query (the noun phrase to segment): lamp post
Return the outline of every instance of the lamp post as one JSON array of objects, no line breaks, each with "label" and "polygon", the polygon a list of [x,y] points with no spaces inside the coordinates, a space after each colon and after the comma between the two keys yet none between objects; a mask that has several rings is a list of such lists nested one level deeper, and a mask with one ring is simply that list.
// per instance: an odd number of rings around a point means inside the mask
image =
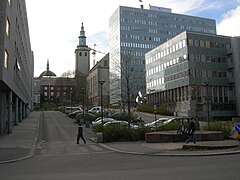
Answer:
[{"label": "lamp post", "polygon": [[85,95],[85,89],[83,88],[81,88],[82,90],[83,99],[82,100],[83,114],[83,119],[85,115],[85,97],[84,99]]},{"label": "lamp post", "polygon": [[101,87],[100,91],[101,90],[100,94],[101,96],[101,112],[102,126],[103,124],[103,100],[102,87],[105,82],[106,81],[101,80],[99,81],[98,81]]}]

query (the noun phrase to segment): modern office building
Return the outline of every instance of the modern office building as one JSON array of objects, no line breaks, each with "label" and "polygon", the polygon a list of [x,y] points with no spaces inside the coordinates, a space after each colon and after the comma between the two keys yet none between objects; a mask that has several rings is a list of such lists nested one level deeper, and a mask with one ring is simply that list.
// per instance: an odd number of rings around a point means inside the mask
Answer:
[{"label": "modern office building", "polygon": [[195,117],[199,119],[211,120],[217,118],[239,116],[239,106],[235,106],[240,102],[235,98],[240,95],[234,92],[237,92],[239,87],[239,70],[237,65],[239,65],[240,39],[224,36],[194,32],[185,31],[155,48],[145,55],[146,61],[146,78],[147,86],[146,90],[148,94],[148,101],[158,106],[165,105],[170,111],[175,112],[179,116]]},{"label": "modern office building", "polygon": [[[110,65],[110,103],[123,102],[126,98],[126,91],[131,97],[131,99],[135,99],[139,90],[144,94],[146,94],[145,61],[145,53],[153,49],[164,42],[173,37],[186,30],[194,31],[212,34],[216,34],[216,24],[215,20],[191,16],[172,13],[170,9],[150,6],[150,9],[138,8],[127,7],[119,6],[110,18],[109,26],[109,47],[110,55],[109,53]],[[131,81],[126,85],[126,79]]]},{"label": "modern office building", "polygon": [[33,53],[31,49],[26,8],[25,0],[18,1],[8,0],[1,0],[0,3],[0,135],[3,134],[12,132],[12,127],[20,122],[25,118],[26,118],[32,107],[33,76],[34,66],[34,62]]}]

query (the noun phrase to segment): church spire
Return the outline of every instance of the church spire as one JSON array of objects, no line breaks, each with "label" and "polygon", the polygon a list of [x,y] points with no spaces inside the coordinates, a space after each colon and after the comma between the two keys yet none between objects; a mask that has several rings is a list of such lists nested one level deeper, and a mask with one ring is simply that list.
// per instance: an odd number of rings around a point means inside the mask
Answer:
[{"label": "church spire", "polygon": [[49,70],[49,58],[47,61],[47,70]]},{"label": "church spire", "polygon": [[79,46],[87,46],[86,43],[86,38],[84,29],[83,22],[82,23],[79,39]]}]

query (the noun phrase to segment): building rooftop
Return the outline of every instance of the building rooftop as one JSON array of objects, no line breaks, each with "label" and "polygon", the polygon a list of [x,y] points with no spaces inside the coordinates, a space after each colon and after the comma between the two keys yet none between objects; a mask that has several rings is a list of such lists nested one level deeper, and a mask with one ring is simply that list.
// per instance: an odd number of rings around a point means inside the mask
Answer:
[{"label": "building rooftop", "polygon": [[47,62],[47,69],[43,72],[40,74],[39,78],[48,77],[56,77],[56,74],[53,72],[49,70],[49,59]]}]

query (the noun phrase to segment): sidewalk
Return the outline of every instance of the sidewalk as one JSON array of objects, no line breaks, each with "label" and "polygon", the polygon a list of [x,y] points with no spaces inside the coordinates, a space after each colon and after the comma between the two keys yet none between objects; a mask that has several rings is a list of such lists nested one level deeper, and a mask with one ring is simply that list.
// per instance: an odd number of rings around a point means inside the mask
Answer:
[{"label": "sidewalk", "polygon": [[32,157],[34,153],[37,141],[37,138],[39,126],[40,113],[34,112],[32,112],[29,116],[16,126],[13,127],[13,130],[11,134],[0,136],[0,164],[14,162],[20,160],[26,159]]},{"label": "sidewalk", "polygon": [[[182,142],[176,143],[145,143],[144,141],[132,142],[121,142],[103,143],[99,144],[107,148],[116,152],[132,154],[143,155],[171,156],[185,156],[214,155],[218,155],[240,153],[239,141],[235,140],[229,141],[200,141],[195,144],[190,143],[186,145],[186,144]],[[37,138],[39,129],[39,121],[41,117],[41,112],[33,112],[17,126],[14,127],[12,134],[5,135],[0,137],[0,164],[14,162],[32,157],[34,154],[37,142]],[[189,150],[182,150],[183,147]],[[89,128],[86,129],[90,130]]]}]

